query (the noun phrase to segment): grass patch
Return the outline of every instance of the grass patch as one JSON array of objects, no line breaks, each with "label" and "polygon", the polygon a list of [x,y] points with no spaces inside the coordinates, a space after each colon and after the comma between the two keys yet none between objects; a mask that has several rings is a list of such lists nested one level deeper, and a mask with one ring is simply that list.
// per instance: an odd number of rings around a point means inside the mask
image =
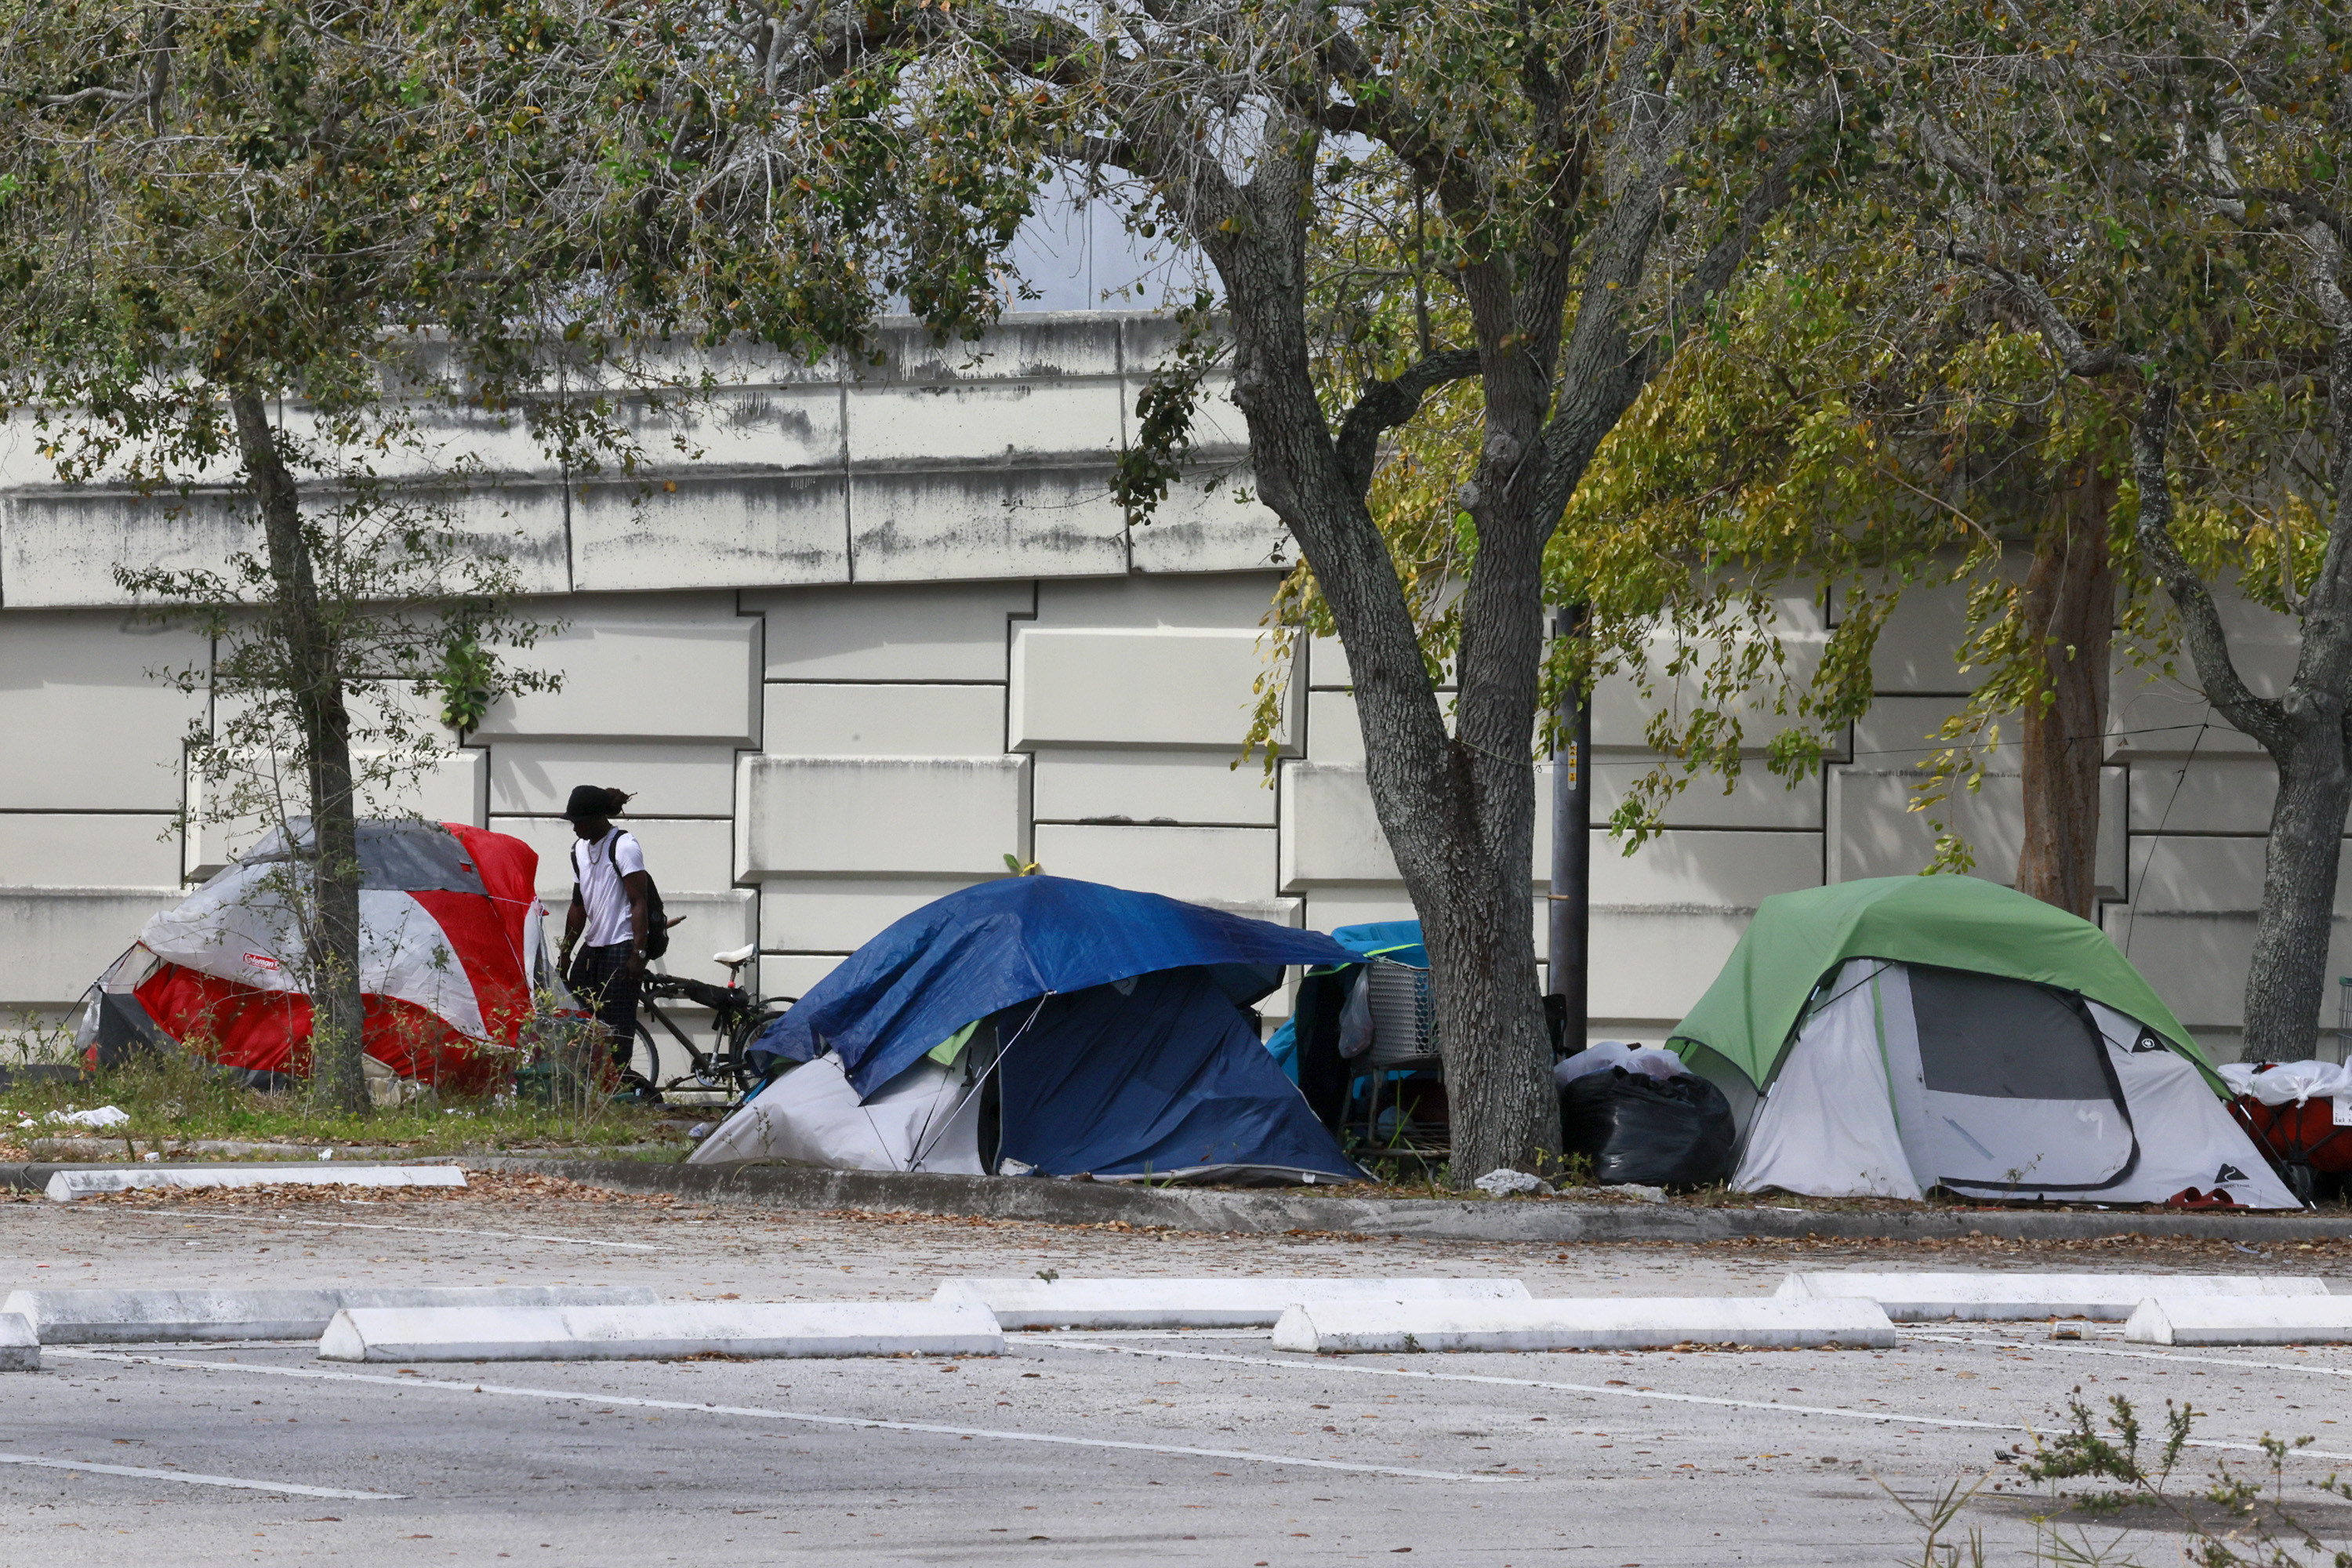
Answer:
[{"label": "grass patch", "polygon": [[[653,1144],[682,1152],[690,1147],[684,1127],[699,1117],[658,1106],[598,1103],[579,1110],[518,1102],[512,1096],[463,1097],[424,1091],[405,1102],[357,1116],[331,1111],[304,1089],[269,1094],[245,1089],[216,1069],[182,1056],[160,1056],[121,1068],[78,1079],[42,1078],[0,1087],[0,1144],[22,1149],[33,1139],[63,1137],[103,1139],[130,1157],[200,1141],[295,1144],[309,1147],[375,1146],[409,1153],[527,1152],[540,1149],[604,1149]],[[53,1114],[108,1106],[119,1108],[130,1121],[99,1130],[49,1119]]]}]

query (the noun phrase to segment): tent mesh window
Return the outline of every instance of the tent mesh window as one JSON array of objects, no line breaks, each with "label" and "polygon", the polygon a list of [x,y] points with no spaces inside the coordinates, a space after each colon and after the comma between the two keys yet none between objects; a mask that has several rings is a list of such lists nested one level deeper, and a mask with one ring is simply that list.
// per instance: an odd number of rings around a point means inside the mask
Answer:
[{"label": "tent mesh window", "polygon": [[2004,978],[1916,966],[1910,969],[1911,992],[1926,1089],[1933,1091],[1987,1098],[2105,1100],[2113,1099],[2113,1089],[2104,1067],[2099,1039],[2082,1010],[2068,998],[2035,984]]}]

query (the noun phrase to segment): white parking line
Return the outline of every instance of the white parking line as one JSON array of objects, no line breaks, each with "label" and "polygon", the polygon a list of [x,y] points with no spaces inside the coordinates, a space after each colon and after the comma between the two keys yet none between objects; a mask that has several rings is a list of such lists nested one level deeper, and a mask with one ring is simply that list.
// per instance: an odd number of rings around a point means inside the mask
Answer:
[{"label": "white parking line", "polygon": [[1963,1335],[1903,1331],[1904,1337],[1928,1342],[1978,1348],[1988,1346],[2040,1352],[2046,1351],[2162,1362],[2180,1362],[2254,1371],[2268,1371],[2352,1376],[2352,1368],[2313,1363],[2281,1363],[2158,1351],[2133,1351],[2067,1342],[2033,1341],[1992,1335]]},{"label": "white parking line", "polygon": [[[1675,1393],[1651,1388],[1641,1389],[1476,1374],[1360,1365],[1323,1357],[1284,1359],[1177,1351],[1150,1346],[1099,1343],[1073,1339],[1044,1339],[1037,1342],[1060,1349],[1431,1381],[1532,1388],[1629,1399],[1756,1410],[1900,1426],[2031,1434],[2036,1429],[2022,1424],[1794,1405],[1786,1403]],[[2249,1453],[2265,1453],[2260,1444],[2191,1438],[2188,1447]],[[2352,1461],[2352,1454],[2305,1447],[2293,1451],[2296,1458]]]},{"label": "white parking line", "polygon": [[416,1233],[495,1237],[501,1239],[525,1239],[565,1245],[651,1251],[667,1250],[658,1246],[462,1227],[430,1227],[373,1222],[338,1222],[307,1219],[293,1219],[281,1215],[228,1214],[208,1211],[131,1209],[127,1211],[140,1215],[251,1220],[263,1219],[280,1225],[336,1228],[364,1228]]},{"label": "white parking line", "polygon": [[326,1499],[358,1500],[401,1500],[409,1494],[392,1494],[205,1475],[172,1470],[83,1462],[0,1453],[0,1464],[5,1464],[180,1482],[187,1484],[247,1489]]},{"label": "white parking line", "polygon": [[50,1357],[329,1382],[368,1384],[406,1389],[430,1388],[457,1393],[718,1415],[844,1427],[992,1439],[1054,1446],[1142,1452],[1405,1478],[1490,1484],[1513,1484],[1517,1478],[1499,1475],[1441,1471],[1255,1452],[950,1426],[659,1399],[404,1376],[357,1373],[315,1368],[276,1367],[49,1347],[44,1352]]}]

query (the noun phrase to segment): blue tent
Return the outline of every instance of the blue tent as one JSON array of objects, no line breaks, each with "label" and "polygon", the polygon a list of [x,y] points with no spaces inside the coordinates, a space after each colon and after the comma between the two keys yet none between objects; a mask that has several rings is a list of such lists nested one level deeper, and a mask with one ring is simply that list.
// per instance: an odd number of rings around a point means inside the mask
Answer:
[{"label": "blue tent", "polygon": [[992,1025],[997,1053],[992,1071],[999,1137],[982,1169],[1033,1167],[1048,1174],[1143,1175],[1250,1168],[1352,1178],[1360,1174],[1261,1046],[1245,1006],[1279,985],[1284,966],[1353,963],[1357,955],[1326,937],[1156,896],[1060,878],[1031,877],[985,882],[940,900],[896,922],[849,957],[752,1043],[751,1055],[805,1064],[832,1053],[849,1090],[866,1100],[977,1022]]}]

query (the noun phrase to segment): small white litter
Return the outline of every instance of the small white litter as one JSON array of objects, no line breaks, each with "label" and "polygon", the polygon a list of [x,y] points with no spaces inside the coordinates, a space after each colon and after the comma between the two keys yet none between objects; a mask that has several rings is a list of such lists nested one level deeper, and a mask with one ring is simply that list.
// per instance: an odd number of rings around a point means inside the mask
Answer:
[{"label": "small white litter", "polygon": [[1536,1175],[1507,1168],[1498,1168],[1478,1178],[1473,1184],[1479,1190],[1496,1197],[1529,1192],[1550,1192],[1549,1184]]},{"label": "small white litter", "polygon": [[96,1129],[103,1129],[124,1124],[131,1120],[128,1113],[116,1107],[110,1105],[85,1110],[49,1111],[43,1119],[47,1123],[75,1125]]}]

